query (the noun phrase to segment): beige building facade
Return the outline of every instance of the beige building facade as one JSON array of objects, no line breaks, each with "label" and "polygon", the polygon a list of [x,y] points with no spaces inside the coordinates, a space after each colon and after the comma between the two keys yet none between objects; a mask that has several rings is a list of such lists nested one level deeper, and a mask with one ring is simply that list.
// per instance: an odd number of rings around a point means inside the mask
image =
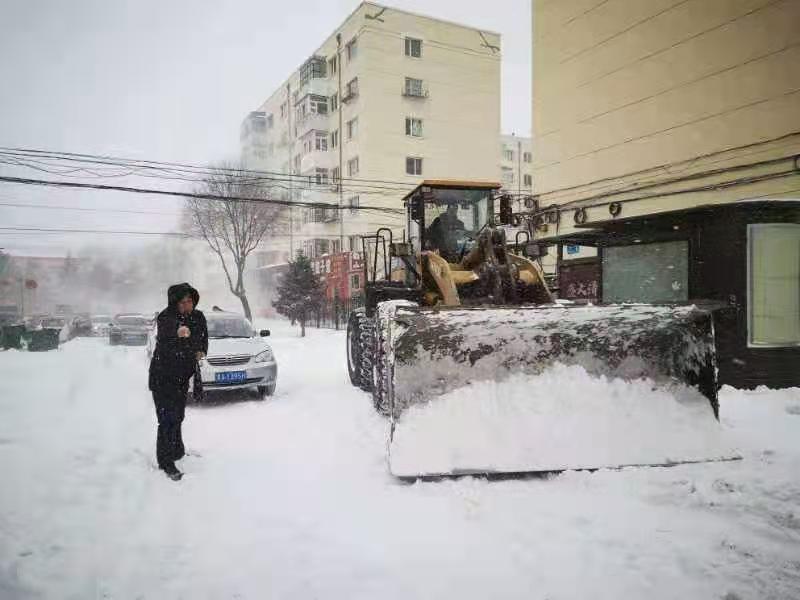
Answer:
[{"label": "beige building facade", "polygon": [[241,131],[242,156],[249,168],[276,173],[275,190],[297,201],[335,205],[292,209],[292,234],[282,239],[276,257],[302,249],[311,257],[359,248],[358,234],[371,233],[383,225],[400,234],[405,226],[401,197],[424,178],[465,178],[498,181],[500,171],[497,156],[497,142],[500,129],[500,35],[364,1],[268,99],[244,120]]},{"label": "beige building facade", "polygon": [[[586,222],[608,220],[608,201],[622,201],[622,215],[635,215],[745,199],[798,197],[799,179],[793,162],[800,149],[800,4],[797,0],[533,0],[533,98],[534,188],[543,207],[555,204],[586,208]],[[561,220],[560,232],[568,231],[574,222],[569,210]]]},{"label": "beige building facade", "polygon": [[800,244],[800,0],[533,0],[533,186],[539,205],[533,223],[538,240],[558,247],[557,286],[563,298],[607,302],[656,302],[709,304],[714,310],[720,382],[746,387],[800,385]]}]

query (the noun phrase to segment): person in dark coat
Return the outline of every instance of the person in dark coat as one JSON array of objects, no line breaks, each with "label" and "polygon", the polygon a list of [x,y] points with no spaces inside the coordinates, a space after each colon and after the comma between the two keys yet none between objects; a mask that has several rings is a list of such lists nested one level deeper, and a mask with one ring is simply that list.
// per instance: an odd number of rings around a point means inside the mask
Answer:
[{"label": "person in dark coat", "polygon": [[174,462],[185,455],[181,427],[184,416],[189,380],[196,372],[197,362],[204,357],[208,349],[208,336],[206,320],[202,312],[196,309],[199,299],[199,292],[186,282],[168,287],[168,306],[157,316],[157,338],[149,369],[149,385],[154,401],[158,423],[156,450],[158,466],[172,479],[179,480],[182,476]]}]

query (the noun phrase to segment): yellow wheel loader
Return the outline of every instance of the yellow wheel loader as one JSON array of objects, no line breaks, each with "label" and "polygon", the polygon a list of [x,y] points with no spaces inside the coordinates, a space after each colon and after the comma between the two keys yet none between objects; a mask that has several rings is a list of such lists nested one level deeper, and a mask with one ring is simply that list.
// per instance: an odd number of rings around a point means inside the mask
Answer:
[{"label": "yellow wheel loader", "polygon": [[[556,304],[539,264],[518,251],[511,252],[502,224],[511,223],[510,199],[501,195],[499,183],[427,180],[404,197],[407,220],[404,236],[397,241],[389,228],[362,238],[365,270],[365,307],[351,312],[347,330],[347,364],[352,384],[372,393],[375,408],[390,419],[389,466],[393,475],[409,478],[472,474],[524,473],[681,462],[724,458],[711,441],[717,434],[717,386],[712,314],[693,306],[630,305],[574,306]],[[547,391],[537,379],[559,364],[582,369],[564,373],[599,378],[608,386],[612,380],[645,381],[652,387],[691,390],[692,398],[681,392],[656,399],[664,416],[687,408],[693,415],[661,448],[649,442],[644,453],[613,440],[614,452],[573,451],[589,437],[599,449],[603,435],[614,435],[603,417],[592,420],[571,418],[575,430],[549,435],[561,427],[550,413],[567,409],[552,402],[558,389]],[[623,408],[619,402],[611,408],[621,415],[623,429],[642,430],[633,416],[639,407]],[[476,455],[490,437],[506,450],[486,457]],[[524,417],[515,418],[510,404],[503,400],[509,389]],[[425,411],[437,414],[439,430],[424,423]],[[513,422],[514,436],[503,431],[498,414]],[[657,429],[674,427],[653,415],[650,425]],[[483,404],[477,416],[463,416],[472,404]],[[484,387],[505,383],[516,388]],[[530,422],[530,437],[522,424]],[[701,438],[687,445],[686,438]],[[484,423],[492,432],[480,431]],[[394,447],[402,440],[405,448]]]}]

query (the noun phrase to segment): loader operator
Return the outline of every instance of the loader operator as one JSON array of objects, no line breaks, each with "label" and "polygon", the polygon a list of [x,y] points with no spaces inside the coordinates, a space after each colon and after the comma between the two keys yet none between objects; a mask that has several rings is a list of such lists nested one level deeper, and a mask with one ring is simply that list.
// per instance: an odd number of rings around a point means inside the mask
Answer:
[{"label": "loader operator", "polygon": [[442,257],[449,262],[454,263],[459,261],[459,239],[466,230],[464,224],[458,217],[458,206],[455,202],[447,205],[446,211],[435,218],[427,230],[427,237],[430,249],[437,250]]}]

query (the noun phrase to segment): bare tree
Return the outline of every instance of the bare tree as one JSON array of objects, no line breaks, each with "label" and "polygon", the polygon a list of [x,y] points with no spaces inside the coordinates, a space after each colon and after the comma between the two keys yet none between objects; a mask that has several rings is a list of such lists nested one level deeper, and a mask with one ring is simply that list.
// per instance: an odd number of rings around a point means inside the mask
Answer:
[{"label": "bare tree", "polygon": [[231,292],[240,300],[246,318],[253,319],[244,284],[244,273],[248,256],[257,248],[264,238],[281,230],[283,223],[285,206],[267,202],[272,197],[268,187],[254,180],[251,173],[247,173],[240,165],[222,164],[215,168],[196,191],[203,194],[217,196],[223,199],[207,199],[187,198],[187,205],[190,227],[193,233],[204,240],[219,259]]}]

